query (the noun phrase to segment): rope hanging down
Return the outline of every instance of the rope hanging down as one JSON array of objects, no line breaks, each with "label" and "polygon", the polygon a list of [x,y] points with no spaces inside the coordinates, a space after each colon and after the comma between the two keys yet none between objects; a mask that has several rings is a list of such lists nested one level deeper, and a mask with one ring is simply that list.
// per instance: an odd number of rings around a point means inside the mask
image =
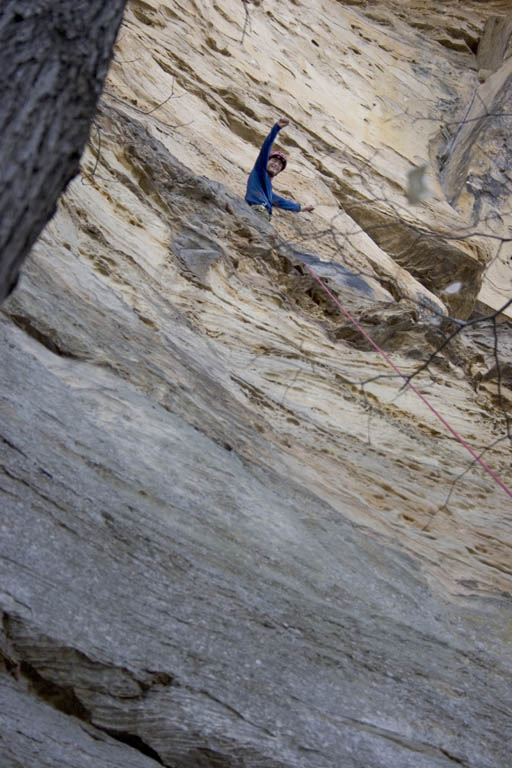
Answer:
[{"label": "rope hanging down", "polygon": [[471,455],[509,496],[512,497],[512,491],[494,472],[473,450],[468,444],[444,418],[429,402],[416,387],[412,384],[407,376],[401,372],[388,356],[373,340],[343,305],[338,300],[309,265],[304,265],[312,276],[353,324],[358,329],[374,348],[386,361],[390,366],[405,382],[408,387],[413,390],[441,422],[466,449]]}]

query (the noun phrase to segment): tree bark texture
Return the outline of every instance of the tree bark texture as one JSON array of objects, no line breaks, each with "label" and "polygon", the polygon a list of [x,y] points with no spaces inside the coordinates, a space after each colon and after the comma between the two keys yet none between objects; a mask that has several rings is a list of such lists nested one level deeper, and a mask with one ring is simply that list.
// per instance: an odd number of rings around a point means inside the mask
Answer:
[{"label": "tree bark texture", "polygon": [[80,159],[103,85],[126,0],[2,0],[0,12],[0,89],[2,96],[0,111],[0,303],[15,286],[21,265],[44,226],[54,213],[59,196],[78,171]]}]

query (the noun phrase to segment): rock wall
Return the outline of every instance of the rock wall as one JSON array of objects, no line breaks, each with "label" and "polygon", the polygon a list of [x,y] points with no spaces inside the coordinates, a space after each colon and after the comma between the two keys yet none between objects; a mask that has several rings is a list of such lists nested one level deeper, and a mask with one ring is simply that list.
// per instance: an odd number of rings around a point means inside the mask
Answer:
[{"label": "rock wall", "polygon": [[[3,363],[0,367],[1,657],[0,715],[3,765],[216,768],[389,768],[505,768],[509,765],[512,631],[510,499],[387,365],[307,271],[309,265],[407,376],[419,369],[465,318],[472,319],[416,378],[418,388],[476,451],[511,487],[509,417],[512,396],[510,320],[472,321],[503,306],[510,296],[507,171],[509,117],[501,107],[510,87],[508,2],[396,2],[154,0],[129,3],[108,82],[78,179],[71,184],[0,316]],[[278,140],[291,159],[274,186],[280,193],[317,206],[313,214],[277,212],[269,225],[243,203],[246,178],[267,130],[282,113],[292,120]],[[425,162],[433,195],[415,207],[407,203],[407,172]]]}]

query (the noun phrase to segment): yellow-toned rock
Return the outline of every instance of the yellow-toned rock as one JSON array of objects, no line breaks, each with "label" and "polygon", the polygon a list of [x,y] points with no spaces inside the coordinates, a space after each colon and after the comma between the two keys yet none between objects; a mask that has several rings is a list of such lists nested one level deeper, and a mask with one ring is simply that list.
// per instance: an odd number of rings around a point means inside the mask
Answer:
[{"label": "yellow-toned rock", "polygon": [[[507,114],[495,115],[509,86],[510,56],[490,60],[488,17],[508,22],[508,2],[459,2],[345,1],[136,0],[130,2],[83,164],[0,317],[3,363],[0,367],[0,463],[2,623],[0,641],[7,664],[0,708],[11,765],[61,764],[82,768],[90,758],[119,768],[235,766],[242,768],[447,768],[454,765],[506,768],[509,758],[512,539],[510,437],[512,339],[510,320],[497,311],[510,297]],[[288,155],[288,167],[273,183],[277,192],[316,210],[297,214],[275,210],[271,224],[244,203],[245,183],[267,131],[282,114],[290,119],[275,145]],[[424,165],[431,196],[409,204],[408,173]]]}]

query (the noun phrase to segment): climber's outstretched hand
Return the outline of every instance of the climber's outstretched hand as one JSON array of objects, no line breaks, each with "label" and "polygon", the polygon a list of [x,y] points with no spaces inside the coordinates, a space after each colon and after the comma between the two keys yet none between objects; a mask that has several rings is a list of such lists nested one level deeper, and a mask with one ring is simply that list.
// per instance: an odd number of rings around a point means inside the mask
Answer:
[{"label": "climber's outstretched hand", "polygon": [[277,122],[277,125],[281,128],[283,128],[289,125],[289,119],[285,117],[281,117]]},{"label": "climber's outstretched hand", "polygon": [[312,205],[306,205],[308,206],[301,207],[301,211],[304,212],[311,212],[314,210],[314,206]]}]

